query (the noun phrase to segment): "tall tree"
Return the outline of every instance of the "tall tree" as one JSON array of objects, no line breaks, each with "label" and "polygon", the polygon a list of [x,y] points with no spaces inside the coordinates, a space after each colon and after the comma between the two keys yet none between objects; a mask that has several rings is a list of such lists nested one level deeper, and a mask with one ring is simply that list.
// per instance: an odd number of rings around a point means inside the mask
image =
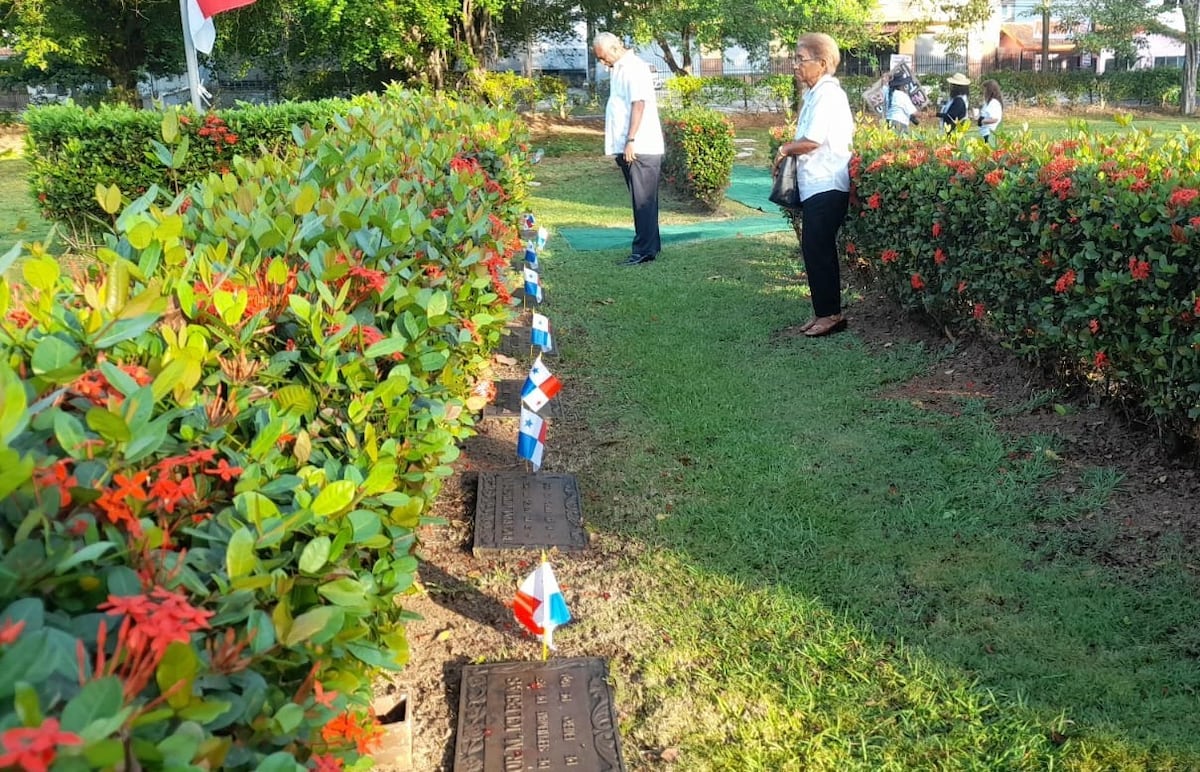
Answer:
[{"label": "tall tree", "polygon": [[944,0],[938,3],[938,8],[946,21],[946,30],[938,36],[948,51],[961,51],[965,64],[970,67],[970,42],[973,35],[982,25],[991,20],[994,14],[993,0]]},{"label": "tall tree", "polygon": [[119,99],[139,103],[137,85],[142,78],[179,73],[184,69],[183,33],[178,0],[0,0],[0,29],[8,33],[18,56],[18,63],[33,72],[42,72],[48,80],[58,80],[68,76],[107,80],[118,90]]}]

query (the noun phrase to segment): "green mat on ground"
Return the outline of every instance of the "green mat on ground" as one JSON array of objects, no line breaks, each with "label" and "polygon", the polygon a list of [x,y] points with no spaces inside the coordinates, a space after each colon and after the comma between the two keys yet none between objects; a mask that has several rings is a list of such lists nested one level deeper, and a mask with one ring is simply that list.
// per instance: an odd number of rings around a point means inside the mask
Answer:
[{"label": "green mat on ground", "polygon": [[732,167],[731,182],[726,191],[726,197],[749,207],[759,209],[774,216],[778,211],[778,207],[769,201],[768,196],[772,186],[771,176],[768,169],[736,165]]},{"label": "green mat on ground", "polygon": [[[699,240],[724,239],[758,235],[779,231],[787,231],[791,228],[781,216],[761,216],[728,220],[703,221],[694,224],[661,226],[660,235],[663,246]],[[570,247],[579,251],[593,251],[615,249],[628,249],[632,242],[634,233],[632,228],[611,227],[607,228],[559,228],[556,235],[565,240]]]},{"label": "green mat on ground", "polygon": [[[790,230],[790,226],[778,212],[778,207],[767,200],[771,185],[770,173],[764,169],[734,165],[730,185],[726,192],[728,198],[744,205],[762,210],[765,214],[731,220],[710,220],[684,225],[665,225],[660,228],[661,242],[666,245],[698,240],[734,238]],[[557,235],[562,238],[574,249],[580,251],[592,251],[628,248],[633,240],[632,227],[584,228],[568,228],[558,229]]]}]

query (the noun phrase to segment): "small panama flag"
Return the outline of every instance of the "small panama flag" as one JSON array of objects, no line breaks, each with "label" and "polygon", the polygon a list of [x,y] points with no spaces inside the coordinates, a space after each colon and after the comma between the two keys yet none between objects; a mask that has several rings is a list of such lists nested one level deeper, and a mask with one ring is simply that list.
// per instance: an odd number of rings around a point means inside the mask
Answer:
[{"label": "small panama flag", "polygon": [[545,420],[536,413],[522,406],[520,417],[520,425],[517,446],[517,452],[519,457],[530,461],[534,472],[540,470],[544,453],[547,429]]},{"label": "small panama flag", "polygon": [[548,239],[548,230],[543,226],[538,228],[535,244],[536,248],[539,252],[543,249]]},{"label": "small panama flag", "polygon": [[530,243],[526,245],[524,253],[524,259],[527,267],[537,270],[539,266],[537,252]]},{"label": "small panama flag", "polygon": [[540,353],[534,363],[526,380],[521,393],[521,401],[534,412],[538,411],[550,401],[561,389],[561,382],[543,364]]},{"label": "small panama flag", "polygon": [[543,301],[543,293],[538,272],[526,266],[523,270],[525,297],[532,298],[539,304]]},{"label": "small panama flag", "polygon": [[556,650],[553,641],[553,630],[571,621],[571,616],[552,569],[543,553],[540,565],[521,583],[513,603],[514,616],[518,622],[533,634],[540,637],[543,643],[543,659],[546,659],[546,649]]},{"label": "small panama flag", "polygon": [[532,315],[531,330],[531,345],[540,347],[543,352],[552,352],[553,346],[549,321],[546,316],[534,312]]},{"label": "small panama flag", "polygon": [[522,217],[522,227],[526,230],[533,230],[535,223],[535,216],[531,213],[525,213]]}]

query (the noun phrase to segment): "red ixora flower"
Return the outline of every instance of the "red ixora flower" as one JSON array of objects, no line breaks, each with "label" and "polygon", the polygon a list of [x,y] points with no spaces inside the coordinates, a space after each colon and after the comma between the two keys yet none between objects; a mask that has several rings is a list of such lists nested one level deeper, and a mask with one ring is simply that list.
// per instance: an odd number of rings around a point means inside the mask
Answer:
[{"label": "red ixora flower", "polygon": [[339,772],[344,769],[343,762],[340,758],[331,754],[319,754],[311,757],[309,761],[310,768],[316,772]]},{"label": "red ixora flower", "polygon": [[1069,269],[1055,282],[1054,289],[1056,293],[1063,293],[1073,287],[1076,282],[1077,274],[1073,269]]},{"label": "red ixora flower", "polygon": [[18,639],[25,626],[25,621],[21,620],[14,622],[10,619],[5,618],[0,624],[0,646],[10,645]]},{"label": "red ixora flower", "polygon": [[934,238],[940,237],[942,230],[942,226],[940,222],[936,221],[932,225],[932,234]]},{"label": "red ixora flower", "polygon": [[933,257],[935,264],[940,265],[945,264],[947,260],[946,254],[942,248],[938,246],[935,250]]},{"label": "red ixora flower", "polygon": [[1100,325],[1097,319],[1091,319],[1088,323],[1088,327],[1092,335],[1098,334],[1100,327]]},{"label": "red ixora flower", "polygon": [[984,303],[978,302],[974,306],[972,314],[975,320],[981,320],[986,314],[986,307]]},{"label": "red ixora flower", "polygon": [[1109,359],[1107,355],[1104,351],[1098,351],[1094,357],[1094,366],[1098,369],[1103,369],[1109,365]]},{"label": "red ixora flower", "polygon": [[1189,188],[1179,188],[1172,192],[1168,200],[1168,204],[1172,207],[1176,208],[1180,208],[1188,206],[1200,195],[1200,190]]},{"label": "red ixora flower", "polygon": [[997,187],[1004,178],[1004,169],[995,169],[986,174],[984,178],[986,183],[993,187]]},{"label": "red ixora flower", "polygon": [[225,482],[231,481],[241,474],[243,470],[241,467],[230,466],[226,460],[222,458],[218,462],[216,468],[203,469],[203,473],[211,475],[218,476]]},{"label": "red ixora flower", "polygon": [[1135,280],[1142,281],[1148,279],[1151,273],[1151,267],[1149,262],[1139,260],[1134,257],[1130,257],[1129,262],[1129,269],[1132,276]]},{"label": "red ixora flower", "polygon": [[61,731],[58,718],[47,718],[40,726],[32,728],[17,727],[6,730],[0,737],[0,746],[5,752],[0,758],[0,768],[9,769],[19,769],[25,772],[46,772],[54,761],[59,747],[82,745],[84,740],[76,733]]},{"label": "red ixora flower", "polygon": [[881,252],[880,258],[883,263],[892,263],[897,261],[899,257],[899,253],[893,249],[888,249]]},{"label": "red ixora flower", "polygon": [[913,289],[917,291],[922,291],[925,287],[925,283],[919,273],[913,273],[910,278],[910,283]]},{"label": "red ixora flower", "polygon": [[882,202],[882,197],[880,193],[876,192],[869,197],[867,203],[868,208],[873,209],[880,209]]}]

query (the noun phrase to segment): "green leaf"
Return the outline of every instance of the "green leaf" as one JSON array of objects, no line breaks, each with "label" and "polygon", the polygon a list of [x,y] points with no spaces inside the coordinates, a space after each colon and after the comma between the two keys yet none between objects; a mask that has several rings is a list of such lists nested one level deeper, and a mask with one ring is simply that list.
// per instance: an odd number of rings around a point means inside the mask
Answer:
[{"label": "green leaf", "polygon": [[292,203],[292,210],[295,215],[302,216],[311,211],[313,207],[319,199],[320,192],[316,184],[310,181],[303,184]]},{"label": "green leaf", "polygon": [[137,429],[136,434],[127,446],[124,455],[126,461],[135,462],[157,451],[166,441],[170,422],[168,416],[163,416],[158,419],[150,422]]},{"label": "green leaf", "polygon": [[91,342],[94,347],[104,349],[114,346],[118,343],[134,339],[152,327],[159,320],[160,314],[152,313],[126,319],[117,319],[103,329],[104,334],[96,338]]},{"label": "green leaf", "polygon": [[25,726],[39,726],[43,719],[38,693],[32,686],[24,682],[18,682],[15,689],[14,706],[19,721]]},{"label": "green leaf", "polygon": [[442,315],[447,312],[449,305],[449,295],[444,291],[436,291],[429,300],[427,308],[427,316],[431,319]]},{"label": "green leaf", "polygon": [[402,668],[403,662],[397,661],[396,655],[385,651],[377,647],[360,643],[347,643],[346,648],[354,657],[371,666],[391,670],[398,670]]},{"label": "green leaf", "polygon": [[348,577],[344,577],[322,585],[318,589],[319,593],[337,606],[364,611],[371,607],[366,588],[358,581]]},{"label": "green leaf", "polygon": [[293,702],[289,702],[284,705],[274,714],[273,718],[278,725],[282,734],[289,734],[296,730],[300,725],[304,718],[304,708],[300,705]]},{"label": "green leaf", "polygon": [[304,772],[304,767],[297,762],[292,754],[280,751],[272,754],[259,762],[256,768],[257,772]]},{"label": "green leaf", "polygon": [[88,427],[95,431],[103,438],[113,442],[128,442],[131,438],[131,432],[125,421],[119,416],[103,408],[93,407],[86,413],[86,420]]},{"label": "green leaf", "polygon": [[303,386],[298,384],[293,384],[279,389],[274,393],[274,400],[282,412],[295,412],[302,415],[309,415],[316,411],[317,403],[311,392]]},{"label": "green leaf", "polygon": [[6,362],[0,362],[0,442],[9,443],[14,436],[24,430],[28,420],[25,388],[22,381],[16,375]]},{"label": "green leaf", "polygon": [[335,626],[340,628],[343,619],[343,615],[340,609],[322,606],[304,613],[294,619],[289,630],[281,641],[284,645],[291,646],[307,641],[313,638]]},{"label": "green leaf", "polygon": [[347,508],[353,501],[356,493],[357,487],[354,483],[346,480],[339,480],[328,485],[318,494],[311,507],[313,513],[319,516],[330,516]]},{"label": "green leaf", "polygon": [[226,701],[212,700],[196,700],[179,710],[178,714],[181,718],[205,724],[213,722],[231,709],[232,703]]},{"label": "green leaf", "polygon": [[200,660],[190,643],[179,641],[173,641],[168,646],[155,672],[155,678],[161,692],[167,695],[167,701],[170,706],[177,709],[187,706],[192,700],[193,684],[201,666]]},{"label": "green leaf", "polygon": [[265,520],[279,514],[278,506],[268,497],[257,491],[245,491],[235,496],[234,501],[237,512],[257,525],[261,525]]},{"label": "green leaf", "polygon": [[62,713],[61,724],[63,730],[77,733],[82,731],[95,720],[108,719],[120,711],[124,702],[122,683],[118,676],[106,676],[101,678],[88,681],[76,696],[68,702]]},{"label": "green leaf", "polygon": [[83,445],[86,439],[82,422],[73,414],[58,410],[54,415],[54,430],[57,441],[62,449],[76,459],[85,458],[85,452]]},{"label": "green leaf", "polygon": [[302,572],[311,574],[319,571],[328,561],[331,550],[331,539],[326,536],[320,536],[310,541],[305,547],[299,559],[299,567]]},{"label": "green leaf", "polygon": [[94,561],[116,546],[115,542],[105,541],[99,541],[88,545],[75,551],[55,567],[55,575],[61,575],[75,567],[87,562]]},{"label": "green leaf", "polygon": [[255,537],[248,528],[242,527],[235,532],[228,543],[226,555],[226,569],[230,578],[234,579],[250,574],[255,568],[257,564],[257,558],[254,551]]},{"label": "green leaf", "polygon": [[82,372],[82,367],[79,361],[79,350],[75,345],[54,335],[50,335],[42,338],[36,346],[30,360],[33,371],[38,374],[52,373],[69,368],[75,373]]},{"label": "green leaf", "polygon": [[22,273],[25,281],[33,288],[46,293],[53,290],[61,274],[60,268],[56,259],[48,256],[27,259],[22,266]]},{"label": "green leaf", "polygon": [[392,335],[377,342],[368,347],[364,352],[364,356],[368,358],[376,358],[385,356],[389,356],[395,353],[402,352],[408,344],[407,340],[401,336],[397,335]]},{"label": "green leaf", "polygon": [[276,641],[274,624],[270,616],[265,612],[259,609],[254,609],[250,613],[246,628],[250,641],[251,651],[255,654],[263,654],[274,646]]}]

